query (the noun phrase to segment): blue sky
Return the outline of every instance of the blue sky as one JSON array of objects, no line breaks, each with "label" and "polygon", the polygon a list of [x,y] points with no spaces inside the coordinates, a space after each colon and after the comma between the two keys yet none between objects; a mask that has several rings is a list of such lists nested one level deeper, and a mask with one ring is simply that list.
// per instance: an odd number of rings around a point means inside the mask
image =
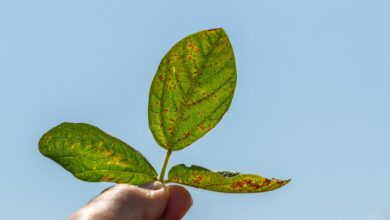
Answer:
[{"label": "blue sky", "polygon": [[390,2],[383,0],[343,0],[311,1],[307,0],[245,1],[142,1],[138,2],[97,0],[37,1],[16,0],[0,2],[0,131],[2,156],[0,162],[1,180],[0,219],[63,219],[110,184],[81,182],[55,163],[39,154],[37,144],[42,133],[63,121],[90,123],[125,141],[142,152],[159,171],[165,153],[155,142],[148,127],[147,118],[148,90],[160,60],[173,44],[188,34],[210,28],[223,27],[228,34],[234,48],[238,70],[238,80],[236,92],[231,108],[217,127],[203,138],[185,150],[173,154],[169,166],[179,163],[195,164],[217,170],[228,169],[260,174],[267,177],[292,178],[292,182],[280,190],[262,194],[240,195],[220,194],[190,189],[195,203],[185,219],[350,220],[388,220],[390,208],[389,172],[390,138],[390,26]]}]

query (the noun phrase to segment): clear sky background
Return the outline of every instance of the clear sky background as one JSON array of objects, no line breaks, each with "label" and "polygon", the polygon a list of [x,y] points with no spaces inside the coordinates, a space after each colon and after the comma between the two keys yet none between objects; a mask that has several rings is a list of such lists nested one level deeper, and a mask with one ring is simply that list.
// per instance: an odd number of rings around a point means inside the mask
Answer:
[{"label": "clear sky background", "polygon": [[238,84],[231,108],[217,127],[196,143],[182,151],[173,154],[169,166],[179,163],[195,164],[217,170],[228,169],[282,179],[293,178],[291,183],[279,190],[262,194],[240,195],[220,194],[189,188],[195,203],[185,219],[338,220],[388,220],[390,208],[390,148],[390,2],[385,0],[321,0],[230,1],[226,0],[167,1],[47,0],[2,0],[0,4],[0,137],[1,143],[0,176],[0,219],[63,219],[111,184],[81,182],[57,164],[39,154],[37,143],[42,134],[52,127],[64,121],[90,123],[125,141],[142,152],[159,171],[165,153],[155,142],[148,127],[147,110],[149,86],[161,59],[173,44],[187,35],[204,29],[224,27],[234,47],[238,70]]}]

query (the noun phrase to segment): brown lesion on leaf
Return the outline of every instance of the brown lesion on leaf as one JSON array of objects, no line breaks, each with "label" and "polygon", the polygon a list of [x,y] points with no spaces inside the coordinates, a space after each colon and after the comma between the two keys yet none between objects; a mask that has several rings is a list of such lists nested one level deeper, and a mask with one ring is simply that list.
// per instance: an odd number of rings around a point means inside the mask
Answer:
[{"label": "brown lesion on leaf", "polygon": [[240,190],[244,188],[244,182],[243,184],[242,180],[234,182],[233,183],[232,185],[233,189],[238,190]]},{"label": "brown lesion on leaf", "polygon": [[191,135],[191,132],[186,132],[184,133],[183,133],[181,138],[179,139],[182,140],[183,140],[187,138]]},{"label": "brown lesion on leaf", "polygon": [[271,183],[273,182],[268,179],[264,179],[262,183],[262,185],[267,185],[267,186],[271,184],[273,184]]},{"label": "brown lesion on leaf", "polygon": [[112,178],[108,176],[104,176],[101,180],[104,182],[108,182],[112,181]]},{"label": "brown lesion on leaf", "polygon": [[192,181],[194,185],[195,183],[197,185],[201,183],[202,180],[203,182],[203,176],[199,176],[201,175],[194,177]]},{"label": "brown lesion on leaf", "polygon": [[255,181],[251,179],[243,179],[233,182],[232,186],[234,190],[241,191],[257,191],[263,187],[268,187],[271,183],[271,181],[267,179],[265,179],[261,182]]},{"label": "brown lesion on leaf", "polygon": [[192,39],[189,39],[187,47],[190,51],[198,52],[200,51],[196,44],[194,43]]},{"label": "brown lesion on leaf", "polygon": [[186,58],[187,61],[193,61],[193,56],[190,54],[188,54]]},{"label": "brown lesion on leaf", "polygon": [[168,179],[172,182],[180,183],[179,182],[180,178],[176,176],[175,176]]},{"label": "brown lesion on leaf", "polygon": [[260,184],[254,182],[250,179],[246,179],[245,181],[244,179],[244,182],[246,186],[255,190],[259,189],[261,187]]}]

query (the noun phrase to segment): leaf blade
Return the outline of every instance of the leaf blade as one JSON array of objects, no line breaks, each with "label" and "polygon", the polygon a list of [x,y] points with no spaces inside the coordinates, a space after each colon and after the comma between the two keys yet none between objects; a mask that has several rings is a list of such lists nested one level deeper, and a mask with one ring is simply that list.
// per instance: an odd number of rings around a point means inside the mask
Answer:
[{"label": "leaf blade", "polygon": [[149,125],[154,137],[160,146],[168,150],[179,150],[188,146],[203,136],[217,125],[230,106],[234,93],[237,77],[234,55],[233,50],[227,35],[222,28],[217,29],[206,30],[188,36],[176,43],[163,58],[159,66],[150,88],[148,112]]},{"label": "leaf blade", "polygon": [[277,189],[287,184],[291,180],[285,180],[269,179],[253,174],[240,174],[236,172],[224,171],[214,172],[202,167],[194,165],[190,167],[188,167],[183,164],[179,164],[171,168],[168,174],[168,181],[207,190],[228,193],[256,193],[269,191]]},{"label": "leaf blade", "polygon": [[122,141],[108,134],[96,127],[85,123],[69,123],[65,122],[51,129],[40,138],[39,145],[39,150],[45,156],[53,160],[70,172],[78,179],[90,182],[105,182],[126,183],[138,185],[154,181],[157,177],[157,173],[143,155]]}]

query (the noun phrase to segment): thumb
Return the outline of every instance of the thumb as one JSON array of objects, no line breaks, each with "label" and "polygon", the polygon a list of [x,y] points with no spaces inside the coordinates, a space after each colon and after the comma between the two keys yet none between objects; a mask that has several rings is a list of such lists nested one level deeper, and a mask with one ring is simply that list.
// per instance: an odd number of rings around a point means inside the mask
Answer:
[{"label": "thumb", "polygon": [[145,189],[145,196],[146,200],[145,205],[143,208],[143,219],[148,220],[152,220],[159,219],[163,214],[166,208],[168,201],[169,196],[167,188],[160,182],[156,181],[140,187],[144,189]]}]

